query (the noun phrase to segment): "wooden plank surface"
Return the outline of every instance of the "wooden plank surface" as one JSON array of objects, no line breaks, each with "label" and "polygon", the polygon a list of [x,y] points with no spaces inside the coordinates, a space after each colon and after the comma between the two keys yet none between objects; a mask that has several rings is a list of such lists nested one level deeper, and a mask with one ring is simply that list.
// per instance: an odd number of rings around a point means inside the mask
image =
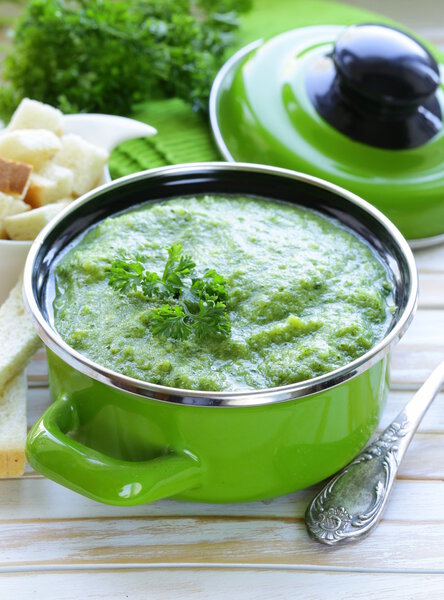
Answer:
[{"label": "wooden plank surface", "polygon": [[28,600],[32,598],[50,597],[59,600],[71,600],[75,589],[76,598],[92,600],[119,600],[127,598],[134,600],[168,600],[193,597],[197,600],[222,600],[226,599],[245,600],[288,600],[292,598],[302,598],[306,600],[319,600],[324,597],[333,600],[367,600],[395,598],[406,600],[416,600],[426,597],[422,594],[427,590],[427,600],[442,600],[442,591],[444,587],[444,574],[401,574],[361,573],[344,573],[332,571],[314,572],[305,570],[271,569],[193,568],[180,568],[163,568],[131,570],[58,572],[54,573],[27,573],[0,575],[0,585],[5,598],[17,600]]},{"label": "wooden plank surface", "polygon": [[[319,486],[266,502],[220,505],[178,502],[166,500],[143,506],[122,508],[103,505],[76,494],[40,476],[28,468],[24,477],[0,481],[0,600],[19,600],[45,596],[47,600],[107,599],[128,598],[132,600],[189,598],[217,600],[227,598],[260,600],[298,598],[305,600],[332,599],[439,599],[444,598],[444,391],[437,398],[424,419],[400,469],[399,476],[379,527],[366,539],[357,544],[335,549],[321,547],[308,538],[303,522],[305,508]],[[444,358],[444,246],[415,252],[420,282],[419,309],[412,326],[393,352],[391,389],[380,427],[386,426],[438,363]],[[444,47],[444,23],[439,22],[440,3],[427,0],[420,5],[399,0],[375,2],[368,0],[348,1],[382,11],[417,29]],[[29,369],[28,421],[30,426],[50,403],[44,352],[39,352]]]},{"label": "wooden plank surface", "polygon": [[214,565],[247,567],[252,564],[265,568],[269,565],[288,566],[301,566],[315,570],[319,567],[355,571],[444,573],[444,525],[442,521],[422,521],[417,524],[410,521],[395,521],[383,520],[370,536],[356,544],[350,544],[339,549],[321,546],[308,538],[303,522],[297,519],[256,518],[252,515],[244,518],[222,517],[128,518],[57,520],[2,523],[2,544],[0,548],[0,565],[9,571],[18,568],[29,570],[37,567],[64,566],[101,567],[105,565],[121,566],[162,565]]}]

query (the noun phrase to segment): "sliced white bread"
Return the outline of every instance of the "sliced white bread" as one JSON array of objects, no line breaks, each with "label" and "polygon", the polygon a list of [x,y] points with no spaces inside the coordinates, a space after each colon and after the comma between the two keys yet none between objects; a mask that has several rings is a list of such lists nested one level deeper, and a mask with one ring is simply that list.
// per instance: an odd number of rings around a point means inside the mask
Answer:
[{"label": "sliced white bread", "polygon": [[65,199],[55,203],[49,204],[25,213],[18,214],[4,219],[4,228],[8,237],[13,240],[18,240],[29,241],[34,240],[39,232],[66,206],[72,201],[69,199]]},{"label": "sliced white bread", "polygon": [[19,105],[13,115],[6,130],[27,129],[43,129],[48,130],[59,136],[62,134],[63,127],[62,124],[62,117],[63,115],[61,111],[49,105],[28,98],[24,98]]},{"label": "sliced white bread", "polygon": [[0,134],[0,156],[12,160],[20,161],[32,165],[35,169],[39,169],[59,151],[61,147],[61,142],[59,137],[52,132],[44,129],[18,129],[13,131],[6,130]]},{"label": "sliced white bread", "polygon": [[73,189],[74,175],[72,170],[54,163],[51,161],[44,166],[38,173],[32,173],[29,188],[24,200],[34,208],[43,206],[71,196]]},{"label": "sliced white bread", "polygon": [[56,164],[63,166],[72,170],[74,174],[73,191],[74,196],[80,196],[95,187],[99,182],[102,176],[104,167],[109,157],[108,153],[104,150],[86,141],[78,135],[72,134],[62,135],[61,142],[62,146],[56,155],[54,160]]},{"label": "sliced white bread", "polygon": [[0,391],[4,388],[6,384],[22,372],[25,368],[33,355],[40,346],[40,340],[25,310],[22,295],[22,280],[21,277],[19,281],[11,291],[7,299],[0,308]]},{"label": "sliced white bread", "polygon": [[30,183],[30,178],[33,168],[32,166],[25,163],[0,158],[0,192],[19,200],[22,200],[26,194]]},{"label": "sliced white bread", "polygon": [[16,477],[23,474],[25,466],[25,444],[27,432],[26,407],[26,377],[23,371],[6,384],[0,392],[0,478],[11,477]]},{"label": "sliced white bread", "polygon": [[[6,235],[6,231],[4,227],[4,220],[6,217],[22,213],[30,210],[30,206],[26,203],[21,200],[15,198],[4,193],[0,192],[0,239],[5,239]],[[1,338],[0,343],[1,345]]]}]

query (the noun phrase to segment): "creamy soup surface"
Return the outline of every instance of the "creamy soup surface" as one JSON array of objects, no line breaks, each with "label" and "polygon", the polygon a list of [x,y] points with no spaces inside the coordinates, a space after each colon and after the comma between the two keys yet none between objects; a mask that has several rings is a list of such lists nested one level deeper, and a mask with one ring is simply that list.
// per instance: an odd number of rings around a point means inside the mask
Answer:
[{"label": "creamy soup surface", "polygon": [[[145,204],[141,207],[106,219],[91,229],[64,254],[55,271],[54,326],[68,344],[97,363],[130,377],[177,388],[223,391],[274,387],[309,379],[329,372],[350,362],[366,352],[384,336],[394,311],[393,286],[385,267],[364,241],[335,221],[303,207],[254,197],[206,195]],[[193,331],[183,338],[154,333],[150,318],[156,308],[176,306],[177,299],[116,289],[110,282],[110,269],[116,260],[138,260],[147,271],[161,275],[168,258],[168,249],[179,243],[184,256],[191,257],[199,274],[211,269],[224,278],[227,297],[224,303],[230,330],[223,335],[208,328],[208,335],[194,335]],[[184,278],[184,285],[191,285],[191,276]]]}]

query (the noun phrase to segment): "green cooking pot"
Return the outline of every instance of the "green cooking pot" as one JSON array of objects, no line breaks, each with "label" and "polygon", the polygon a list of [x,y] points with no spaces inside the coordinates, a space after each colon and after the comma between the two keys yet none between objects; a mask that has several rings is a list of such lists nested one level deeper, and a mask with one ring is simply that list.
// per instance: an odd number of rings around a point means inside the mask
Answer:
[{"label": "green cooking pot", "polygon": [[[132,505],[169,497],[195,501],[218,502],[251,501],[285,494],[318,482],[344,466],[364,447],[378,424],[388,386],[390,349],[406,330],[414,314],[417,298],[417,278],[413,255],[401,234],[380,212],[356,196],[336,186],[310,176],[276,168],[246,164],[204,163],[161,168],[132,175],[92,191],[71,205],[39,235],[30,252],[25,269],[24,288],[26,304],[48,351],[50,388],[54,402],[32,428],[27,441],[27,459],[36,470],[63,485],[96,500],[117,505]],[[143,202],[202,193],[251,194],[310,206],[331,217],[337,218],[368,241],[393,276],[397,309],[384,339],[360,358],[335,371],[310,380],[270,389],[229,392],[207,392],[170,388],[126,377],[96,364],[67,345],[53,327],[52,312],[54,265],[67,246],[84,230],[108,216]]]}]

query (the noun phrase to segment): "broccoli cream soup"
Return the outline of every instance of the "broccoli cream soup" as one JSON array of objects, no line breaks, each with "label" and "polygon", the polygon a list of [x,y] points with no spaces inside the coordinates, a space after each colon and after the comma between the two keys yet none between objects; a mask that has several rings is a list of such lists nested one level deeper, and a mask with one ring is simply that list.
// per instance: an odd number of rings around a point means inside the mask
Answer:
[{"label": "broccoli cream soup", "polygon": [[313,378],[342,366],[366,352],[385,335],[393,310],[392,286],[384,266],[365,242],[335,221],[302,207],[253,197],[206,195],[146,204],[140,208],[108,218],[88,231],[61,259],[56,269],[55,326],[66,342],[90,359],[122,374],[154,383],[180,388],[207,390],[231,390],[274,387]]}]

